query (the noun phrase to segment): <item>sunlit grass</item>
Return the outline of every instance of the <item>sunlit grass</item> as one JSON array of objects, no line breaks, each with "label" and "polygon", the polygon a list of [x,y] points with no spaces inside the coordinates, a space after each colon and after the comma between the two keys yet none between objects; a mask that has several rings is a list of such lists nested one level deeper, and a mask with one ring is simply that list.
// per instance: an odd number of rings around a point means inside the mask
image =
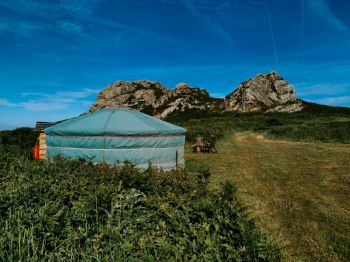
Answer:
[{"label": "sunlit grass", "polygon": [[271,139],[266,139],[263,135],[247,132],[238,132],[227,136],[218,145],[219,154],[195,154],[187,147],[187,164],[189,168],[195,168],[199,166],[208,166],[212,172],[211,181],[213,187],[218,186],[222,180],[231,179],[238,185],[238,198],[248,205],[253,216],[259,219],[258,225],[268,234],[278,241],[289,260],[326,261],[345,261],[349,260],[350,238],[350,159],[350,145],[337,143],[303,142],[294,142]]},{"label": "sunlit grass", "polygon": [[207,138],[213,136],[219,139],[223,138],[227,132],[238,131],[250,131],[263,132],[272,137],[276,137],[296,141],[310,141],[333,142],[350,143],[350,108],[335,108],[311,104],[307,104],[305,110],[295,113],[253,113],[249,114],[223,113],[211,114],[200,112],[188,112],[170,117],[169,120],[187,128],[187,142],[193,142],[198,135]]}]

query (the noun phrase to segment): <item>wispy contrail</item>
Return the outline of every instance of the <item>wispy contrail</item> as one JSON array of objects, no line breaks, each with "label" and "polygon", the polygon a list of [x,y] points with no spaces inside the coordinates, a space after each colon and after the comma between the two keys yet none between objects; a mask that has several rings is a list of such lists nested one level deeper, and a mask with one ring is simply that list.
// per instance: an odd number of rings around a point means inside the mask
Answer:
[{"label": "wispy contrail", "polygon": [[302,60],[302,75],[304,78],[305,72],[305,65],[304,48],[304,0],[301,0],[301,44]]},{"label": "wispy contrail", "polygon": [[275,60],[278,72],[280,70],[278,57],[274,33],[273,31],[271,18],[270,11],[269,9],[267,0],[265,0],[265,3],[266,11],[268,19],[270,30],[272,42],[274,53]]}]

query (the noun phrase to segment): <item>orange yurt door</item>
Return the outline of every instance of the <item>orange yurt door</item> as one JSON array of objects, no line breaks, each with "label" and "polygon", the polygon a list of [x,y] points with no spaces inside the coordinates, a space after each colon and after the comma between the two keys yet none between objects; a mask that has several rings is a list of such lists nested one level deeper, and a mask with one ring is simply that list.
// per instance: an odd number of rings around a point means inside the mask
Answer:
[{"label": "orange yurt door", "polygon": [[34,159],[38,160],[39,159],[45,159],[46,157],[46,147],[47,149],[46,142],[46,134],[44,133],[40,133],[39,137],[36,144],[32,150],[32,154]]},{"label": "orange yurt door", "polygon": [[44,133],[40,133],[39,138],[39,159],[45,159],[46,157],[46,146],[47,148],[46,141],[46,134]]}]

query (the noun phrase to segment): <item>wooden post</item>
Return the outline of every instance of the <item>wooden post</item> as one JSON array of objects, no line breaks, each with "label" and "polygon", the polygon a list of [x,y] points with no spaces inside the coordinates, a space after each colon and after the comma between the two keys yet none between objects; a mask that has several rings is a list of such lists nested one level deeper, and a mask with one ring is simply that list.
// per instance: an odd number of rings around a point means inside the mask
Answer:
[{"label": "wooden post", "polygon": [[181,161],[181,146],[179,143],[177,151],[177,167],[179,172],[181,172],[182,168]]}]

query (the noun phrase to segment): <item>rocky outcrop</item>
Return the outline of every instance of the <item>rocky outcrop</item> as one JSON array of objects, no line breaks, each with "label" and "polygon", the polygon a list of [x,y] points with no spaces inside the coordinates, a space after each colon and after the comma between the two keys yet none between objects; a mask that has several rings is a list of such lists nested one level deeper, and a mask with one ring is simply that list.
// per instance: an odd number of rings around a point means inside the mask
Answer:
[{"label": "rocky outcrop", "polygon": [[260,74],[240,84],[237,89],[223,99],[214,98],[210,97],[207,91],[201,88],[194,88],[185,83],[180,83],[173,89],[169,89],[163,85],[155,81],[146,81],[146,80],[130,82],[126,81],[121,81],[113,83],[105,87],[99,94],[97,99],[87,113],[93,112],[100,108],[111,107],[127,107],[136,109],[149,114],[157,116],[161,118],[165,118],[169,115],[190,110],[197,110],[211,112],[235,111],[240,112],[293,112],[301,110],[303,106],[301,101],[297,99],[293,86],[289,85],[287,81],[282,79],[277,73],[273,72],[268,74]]},{"label": "rocky outcrop", "polygon": [[225,106],[225,111],[252,112],[293,112],[300,111],[303,107],[302,102],[298,100],[293,86],[279,76],[275,71],[268,74],[259,74],[255,77],[248,80],[240,84],[238,88],[224,98]]},{"label": "rocky outcrop", "polygon": [[210,111],[216,107],[220,107],[223,111],[224,107],[223,100],[210,97],[207,91],[201,88],[193,88],[185,83],[180,83],[173,89],[169,89],[157,82],[144,80],[132,82],[122,81],[113,83],[104,88],[99,94],[97,99],[88,112],[93,112],[100,108],[111,107],[127,107],[136,109],[149,114],[164,118],[176,112],[184,112],[191,109],[200,110],[206,110]]}]

